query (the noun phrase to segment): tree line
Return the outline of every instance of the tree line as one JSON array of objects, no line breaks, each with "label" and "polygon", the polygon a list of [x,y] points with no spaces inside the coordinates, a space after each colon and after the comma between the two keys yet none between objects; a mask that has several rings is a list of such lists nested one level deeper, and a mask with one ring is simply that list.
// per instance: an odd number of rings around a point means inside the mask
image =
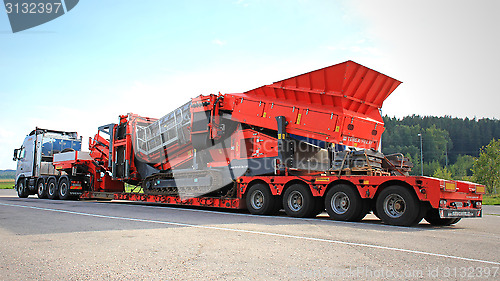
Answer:
[{"label": "tree line", "polygon": [[16,171],[12,170],[0,170],[0,179],[15,179]]},{"label": "tree line", "polygon": [[[411,175],[421,175],[421,157],[423,161],[423,174],[447,179],[466,180],[476,181],[485,184],[481,179],[479,165],[490,165],[486,170],[484,166],[481,173],[492,172],[491,168],[498,171],[500,167],[491,167],[494,161],[478,161],[481,157],[492,158],[491,152],[498,143],[494,142],[500,138],[500,120],[484,118],[483,119],[455,118],[448,116],[440,117],[411,115],[401,119],[387,116],[383,117],[386,129],[382,136],[382,152],[385,154],[402,153],[412,161],[414,165]],[[496,188],[496,184],[488,183],[487,189],[491,192]],[[491,147],[488,155],[486,148]]]}]

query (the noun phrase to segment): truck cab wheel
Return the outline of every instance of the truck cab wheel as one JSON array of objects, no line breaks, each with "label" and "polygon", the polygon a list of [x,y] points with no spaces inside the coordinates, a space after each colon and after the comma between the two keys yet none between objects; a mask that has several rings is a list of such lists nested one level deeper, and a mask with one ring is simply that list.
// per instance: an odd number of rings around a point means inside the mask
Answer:
[{"label": "truck cab wheel", "polygon": [[71,199],[70,198],[70,188],[69,179],[66,177],[62,177],[59,182],[58,193],[60,199],[65,200]]},{"label": "truck cab wheel", "polygon": [[37,184],[37,192],[38,198],[42,199],[46,199],[47,197],[47,188],[43,180],[41,178]]},{"label": "truck cab wheel", "polygon": [[26,187],[26,182],[24,178],[22,178],[18,180],[17,185],[17,189],[18,197],[21,198],[26,198],[28,197],[28,193]]},{"label": "truck cab wheel", "polygon": [[50,199],[58,199],[58,190],[56,180],[55,178],[50,178],[48,181],[46,186],[47,190],[47,197]]}]

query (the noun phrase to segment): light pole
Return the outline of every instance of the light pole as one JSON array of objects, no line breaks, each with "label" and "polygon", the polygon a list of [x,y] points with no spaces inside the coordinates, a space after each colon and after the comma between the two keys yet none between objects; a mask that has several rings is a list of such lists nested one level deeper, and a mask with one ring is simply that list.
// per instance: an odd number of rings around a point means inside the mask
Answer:
[{"label": "light pole", "polygon": [[418,135],[420,138],[420,154],[421,170],[421,176],[423,176],[423,151],[422,138],[422,134],[419,133]]}]

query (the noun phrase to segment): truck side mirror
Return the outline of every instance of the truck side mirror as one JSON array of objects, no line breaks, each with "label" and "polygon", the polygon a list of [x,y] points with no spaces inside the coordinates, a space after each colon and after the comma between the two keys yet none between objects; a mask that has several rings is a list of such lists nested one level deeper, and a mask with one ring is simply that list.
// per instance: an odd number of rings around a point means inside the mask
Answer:
[{"label": "truck side mirror", "polygon": [[18,158],[18,154],[20,149],[15,149],[14,152],[13,161],[16,161]]}]

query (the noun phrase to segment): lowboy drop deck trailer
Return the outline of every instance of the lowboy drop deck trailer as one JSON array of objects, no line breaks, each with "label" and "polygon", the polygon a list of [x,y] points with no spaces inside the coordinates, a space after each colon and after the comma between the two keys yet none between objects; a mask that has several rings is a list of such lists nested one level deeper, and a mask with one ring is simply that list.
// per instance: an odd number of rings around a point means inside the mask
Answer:
[{"label": "lowboy drop deck trailer", "polygon": [[[52,166],[51,173],[43,175],[18,171],[16,186],[20,198],[36,193],[40,198],[81,199],[99,198],[238,209],[248,209],[252,214],[269,215],[283,209],[288,215],[296,217],[313,217],[326,210],[334,220],[360,221],[370,210],[386,224],[408,226],[416,224],[424,218],[433,225],[451,225],[466,217],[481,217],[483,185],[468,182],[407,175],[412,166],[403,155],[384,155],[378,151],[384,126],[380,111],[383,102],[401,82],[351,61],[348,61],[241,93],[199,96],[159,119],[144,117],[131,113],[119,116],[119,123],[101,126],[94,138],[89,140],[89,152],[81,152],[77,146],[58,153],[48,144],[40,157],[26,158],[26,153],[40,153],[34,142],[26,140],[21,148],[14,153],[19,166]],[[125,192],[125,183],[136,187],[142,192]],[[49,130],[35,129],[35,136],[46,134]],[[76,133],[58,132],[62,135],[76,138]]]}]

